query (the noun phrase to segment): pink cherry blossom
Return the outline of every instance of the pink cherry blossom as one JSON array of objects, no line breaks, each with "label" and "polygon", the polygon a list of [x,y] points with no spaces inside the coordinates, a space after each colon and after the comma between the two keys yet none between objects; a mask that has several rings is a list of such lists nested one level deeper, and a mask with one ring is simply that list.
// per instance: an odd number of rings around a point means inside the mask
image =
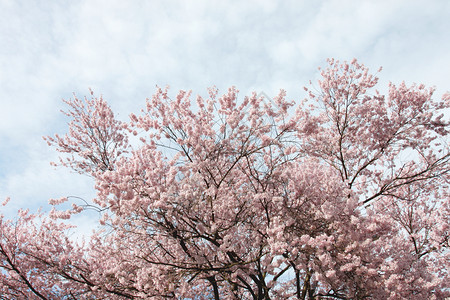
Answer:
[{"label": "pink cherry blossom", "polygon": [[[194,96],[190,90],[171,95],[169,89],[158,88],[139,115],[131,114],[129,123],[119,122],[103,97],[67,100],[70,131],[65,135],[44,138],[63,155],[58,164],[92,176],[98,194],[92,202],[74,203],[69,210],[58,209],[57,205],[77,199],[64,197],[48,201],[55,207],[47,215],[41,212],[34,214],[23,208],[14,221],[0,216],[0,293],[3,299],[326,299],[444,299],[450,296],[449,275],[450,202],[449,198],[448,93],[439,101],[433,100],[434,90],[421,85],[389,84],[386,95],[375,89],[379,79],[355,59],[349,63],[330,59],[315,87],[306,87],[307,99],[298,102],[287,100],[283,90],[270,102],[254,94],[242,98],[233,86],[221,96],[215,87],[208,89],[208,97]],[[100,211],[99,228],[86,243],[75,243],[71,238],[70,216],[91,207]],[[127,142],[130,135],[139,136],[132,148]]]}]

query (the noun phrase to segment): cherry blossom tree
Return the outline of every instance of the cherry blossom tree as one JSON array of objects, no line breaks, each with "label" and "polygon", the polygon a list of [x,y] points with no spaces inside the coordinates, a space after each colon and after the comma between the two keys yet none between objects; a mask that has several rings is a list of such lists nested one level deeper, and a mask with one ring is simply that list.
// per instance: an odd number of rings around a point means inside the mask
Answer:
[{"label": "cherry blossom tree", "polygon": [[[449,241],[450,228],[448,120],[449,92],[439,101],[432,100],[434,90],[421,85],[389,84],[386,95],[375,89],[378,78],[356,60],[344,63],[330,59],[316,86],[306,87],[307,98],[300,102],[288,101],[283,90],[271,101],[252,95],[240,99],[234,86],[221,96],[216,88],[210,88],[206,98],[182,91],[172,98],[168,89],[159,88],[139,115],[132,114],[128,123],[117,121],[111,109],[102,98],[68,100],[69,131],[65,136],[45,137],[47,143],[63,153],[58,164],[93,177],[98,195],[90,203],[73,203],[69,210],[56,209],[68,198],[49,200],[55,207],[48,215],[21,210],[16,220],[0,219],[0,299],[359,299],[443,299],[450,296],[449,275],[450,260]],[[67,237],[71,227],[65,220],[87,208],[99,210],[101,229],[95,232],[87,243],[78,243]]]}]

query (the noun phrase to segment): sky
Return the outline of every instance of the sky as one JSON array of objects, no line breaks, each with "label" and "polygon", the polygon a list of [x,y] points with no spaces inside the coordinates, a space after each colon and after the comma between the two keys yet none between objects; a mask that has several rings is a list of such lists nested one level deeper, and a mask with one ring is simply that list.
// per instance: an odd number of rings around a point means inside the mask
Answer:
[{"label": "sky", "polygon": [[[318,67],[324,67],[328,57],[349,61],[355,57],[375,72],[382,66],[379,89],[384,90],[389,82],[423,83],[428,86],[436,86],[436,99],[450,88],[450,1],[445,0],[313,1],[164,1],[71,0],[51,1],[0,0],[0,202],[8,196],[12,199],[7,207],[0,207],[0,214],[13,215],[18,208],[48,209],[47,199],[71,195],[89,199],[95,196],[92,179],[61,168],[49,166],[59,156],[43,141],[42,136],[65,133],[67,120],[59,111],[65,107],[61,99],[89,95],[89,88],[106,99],[121,120],[127,120],[130,112],[138,113],[145,105],[145,99],[152,96],[156,86],[170,86],[173,93],[181,89],[192,90],[194,94],[206,95],[207,88],[216,85],[223,94],[232,84],[239,89],[242,96],[254,91],[274,97],[280,89],[285,89],[289,99],[300,100],[306,96],[303,87],[311,80],[317,80],[319,74]],[[86,213],[75,220],[84,230],[88,230],[95,216]]]}]

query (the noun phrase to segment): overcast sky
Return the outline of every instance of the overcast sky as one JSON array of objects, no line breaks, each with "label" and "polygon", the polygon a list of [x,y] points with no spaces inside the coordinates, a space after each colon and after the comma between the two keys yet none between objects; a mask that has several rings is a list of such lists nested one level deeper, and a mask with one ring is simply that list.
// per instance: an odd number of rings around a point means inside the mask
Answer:
[{"label": "overcast sky", "polygon": [[173,93],[180,89],[192,89],[195,94],[205,95],[207,87],[215,85],[223,92],[231,85],[236,85],[243,95],[253,90],[273,96],[282,88],[286,89],[290,99],[301,99],[305,96],[302,87],[318,76],[317,67],[324,66],[326,58],[333,57],[342,60],[350,60],[355,57],[375,71],[382,65],[381,83],[405,81],[409,84],[415,82],[437,87],[436,98],[450,88],[450,0],[403,1],[243,1],[96,1],[0,0],[0,200],[11,196],[9,208],[0,208],[1,212],[8,214],[20,207],[45,207],[48,199],[71,195],[88,198],[93,196],[92,182],[89,178],[74,174],[67,170],[50,167],[49,162],[56,159],[56,154],[42,141],[42,136],[65,132],[65,119],[58,111],[64,108],[61,98],[70,98],[74,92],[79,96],[87,95],[90,86],[98,96],[102,94],[124,121],[130,113],[144,107],[146,97],[151,97],[156,87],[170,85]]}]

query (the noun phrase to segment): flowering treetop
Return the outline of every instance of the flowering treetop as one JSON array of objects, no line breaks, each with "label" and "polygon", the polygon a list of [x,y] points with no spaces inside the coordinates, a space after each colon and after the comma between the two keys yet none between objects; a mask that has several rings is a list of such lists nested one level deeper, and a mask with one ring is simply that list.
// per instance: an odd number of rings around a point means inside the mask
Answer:
[{"label": "flowering treetop", "polygon": [[[218,89],[210,88],[207,99],[182,90],[173,98],[167,89],[158,88],[140,115],[131,114],[129,123],[117,121],[111,109],[102,98],[68,100],[69,132],[64,136],[46,137],[47,142],[63,154],[59,164],[94,177],[97,194],[92,204],[100,208],[102,227],[87,244],[77,244],[67,237],[68,227],[57,220],[82,212],[84,206],[75,204],[68,211],[52,210],[49,216],[21,211],[17,221],[0,219],[0,291],[5,298],[76,299],[108,298],[113,299],[315,299],[321,297],[340,299],[377,298],[442,299],[448,296],[449,242],[449,178],[448,123],[443,112],[448,107],[450,98],[447,93],[440,102],[432,99],[434,90],[420,85],[390,84],[386,96],[375,89],[378,79],[369,69],[355,60],[343,63],[330,59],[316,88],[306,87],[308,96],[303,102],[288,101],[283,90],[270,103],[254,94],[240,99],[238,90],[233,87],[220,97]],[[129,145],[128,135],[139,135],[140,143]],[[62,198],[50,202],[56,206],[69,199]]]}]

